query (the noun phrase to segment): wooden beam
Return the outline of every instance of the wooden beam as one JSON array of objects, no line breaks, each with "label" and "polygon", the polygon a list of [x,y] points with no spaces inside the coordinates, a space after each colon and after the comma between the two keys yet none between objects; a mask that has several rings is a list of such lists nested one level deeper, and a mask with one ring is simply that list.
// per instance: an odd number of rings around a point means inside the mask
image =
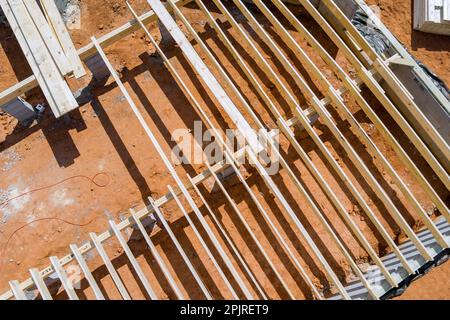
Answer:
[{"label": "wooden beam", "polygon": [[[168,186],[169,192],[171,192],[174,199],[177,205],[182,212],[192,230],[193,230],[197,238],[207,254],[212,263],[219,273],[220,276],[231,293],[234,299],[238,300],[239,297],[228,279],[222,269],[206,244],[202,236],[198,230],[178,197],[174,192],[171,186]],[[230,259],[225,255],[221,258],[228,260]],[[220,249],[224,252],[222,246]],[[220,250],[217,247],[216,250]],[[197,211],[199,209],[196,207]]]},{"label": "wooden beam", "polygon": [[41,296],[42,300],[53,300],[53,299],[43,279],[40,274],[39,270],[35,268],[29,270],[32,279]]},{"label": "wooden beam", "polygon": [[148,246],[150,251],[157,262],[158,265],[161,269],[168,282],[178,299],[182,300],[186,299],[184,295],[179,288],[167,267],[153,242],[147,233],[144,226],[140,220],[141,219],[136,216],[136,212],[132,209],[130,209],[130,212],[135,221],[136,225],[143,236]]},{"label": "wooden beam", "polygon": [[79,299],[74,289],[72,281],[68,277],[66,272],[56,256],[51,256],[50,259],[51,265],[52,263],[53,268],[57,274],[60,281],[65,290],[65,291],[68,296],[70,300],[79,300]]},{"label": "wooden beam", "polygon": [[90,270],[85,260],[81,254],[80,255],[79,250],[77,246],[73,244],[69,246],[75,258],[82,270],[84,274],[87,281],[91,287],[97,300],[105,300],[105,298],[101,291]]},{"label": "wooden beam", "polygon": [[76,78],[80,78],[87,74],[82,64],[82,62],[76,50],[72,40],[64,22],[54,0],[40,0],[42,8],[46,14],[48,21],[51,25],[56,36],[66,56],[70,62],[73,73]]},{"label": "wooden beam", "polygon": [[48,51],[52,57],[56,64],[59,70],[61,75],[63,76],[72,72],[71,67],[67,58],[61,46],[52,31],[49,24],[36,1],[23,1],[29,15],[33,21],[36,28],[39,32],[44,43]]},{"label": "wooden beam", "polygon": [[[31,76],[23,80],[0,93],[0,105],[4,105],[19,96],[39,86],[39,82],[35,75],[31,75]],[[133,19],[128,22],[116,29],[115,29],[99,38],[98,41],[103,48],[105,48],[113,44],[139,29],[136,19]],[[97,51],[92,43],[90,43],[85,46],[77,50],[77,54],[82,61],[85,61],[97,53]],[[140,18],[143,24],[149,24],[157,20],[157,17],[152,10],[141,15]],[[175,0],[175,2],[178,6],[182,6],[188,3],[192,2],[192,0]],[[2,0],[2,2],[7,0]]]},{"label": "wooden beam", "polygon": [[28,300],[25,294],[25,293],[20,286],[20,284],[17,280],[13,280],[9,282],[10,287],[13,292],[14,296],[16,300]]},{"label": "wooden beam", "polygon": [[103,261],[109,273],[119,292],[124,300],[130,300],[131,298],[119,275],[114,267],[111,262],[108,256],[99,239],[96,234],[91,232],[89,235],[93,244]]},{"label": "wooden beam", "polygon": [[120,231],[114,221],[110,220],[109,224],[114,234],[118,240],[133,268],[138,276],[139,279],[143,285],[147,293],[152,300],[159,300],[155,292],[150,284],[138,262],[134,256],[126,241],[123,237]]}]

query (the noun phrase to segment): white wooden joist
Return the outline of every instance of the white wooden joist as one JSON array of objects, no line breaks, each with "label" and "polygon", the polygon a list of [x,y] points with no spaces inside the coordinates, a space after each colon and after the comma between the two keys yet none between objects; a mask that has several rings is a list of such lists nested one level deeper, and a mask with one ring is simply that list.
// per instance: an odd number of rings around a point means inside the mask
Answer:
[{"label": "white wooden joist", "polygon": [[208,87],[222,107],[242,133],[251,147],[256,152],[261,151],[262,146],[259,144],[257,136],[255,132],[236,106],[226,93],[223,88],[195,50],[165,7],[159,0],[148,0],[148,2],[155,13],[172,36],[183,52],[187,59]]}]

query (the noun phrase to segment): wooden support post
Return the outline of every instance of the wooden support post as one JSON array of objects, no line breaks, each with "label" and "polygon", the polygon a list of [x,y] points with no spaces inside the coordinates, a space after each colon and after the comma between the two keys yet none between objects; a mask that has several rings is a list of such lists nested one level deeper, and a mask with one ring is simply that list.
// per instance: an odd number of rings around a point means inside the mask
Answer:
[{"label": "wooden support post", "polygon": [[72,281],[68,278],[67,274],[63,267],[61,265],[59,259],[55,256],[51,256],[50,259],[52,265],[59,278],[59,279],[67,294],[70,300],[79,300],[79,299],[74,289]]},{"label": "wooden support post", "polygon": [[140,266],[138,262],[131,251],[126,241],[123,237],[120,231],[114,221],[110,220],[109,224],[113,232],[118,240],[126,255],[131,263],[133,268],[138,276],[146,291],[149,296],[152,300],[159,300],[156,294],[147,279]]},{"label": "wooden support post", "polygon": [[131,298],[124,285],[119,275],[113,265],[101,243],[95,233],[90,233],[89,235],[94,246],[98,252],[104,263],[109,273],[119,292],[124,300],[130,300]]},{"label": "wooden support post", "polygon": [[136,215],[136,212],[132,209],[130,209],[130,213],[131,213],[139,230],[142,234],[153,256],[156,260],[164,275],[168,281],[171,287],[178,299],[182,300],[186,299],[181,291],[177,285],[175,281],[167,267],[150,237],[147,233],[144,226],[141,221]]},{"label": "wooden support post", "polygon": [[29,270],[32,279],[41,296],[42,300],[53,300],[53,299],[46,285],[44,280],[42,278],[38,269],[34,268]]},{"label": "wooden support post", "polygon": [[79,250],[77,246],[71,243],[70,248],[74,256],[82,270],[85,275],[86,279],[91,287],[97,300],[105,300],[105,298],[101,291],[90,270],[86,262],[83,257],[79,252]]}]

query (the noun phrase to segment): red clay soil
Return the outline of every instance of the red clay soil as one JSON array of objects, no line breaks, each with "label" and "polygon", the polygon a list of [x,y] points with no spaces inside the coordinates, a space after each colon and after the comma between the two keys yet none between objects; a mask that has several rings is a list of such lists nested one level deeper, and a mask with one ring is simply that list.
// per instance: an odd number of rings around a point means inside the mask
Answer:
[{"label": "red clay soil", "polygon": [[[175,185],[116,85],[110,79],[103,85],[97,84],[92,92],[93,99],[66,117],[56,120],[47,112],[39,122],[29,128],[23,128],[7,115],[0,115],[0,202],[18,195],[23,195],[0,207],[0,290],[6,290],[10,279],[26,280],[29,267],[47,267],[51,255],[61,256],[68,254],[68,244],[81,244],[88,239],[88,232],[102,232],[107,229],[108,218],[117,221],[128,215],[128,208],[142,208],[148,196],[157,198],[167,193],[167,185]],[[179,128],[193,129],[193,121],[201,118],[185,97],[141,32],[137,32],[105,50],[168,156],[175,145],[170,133]],[[397,10],[393,10],[393,0],[375,1],[382,9],[382,19],[409,49],[448,83],[450,75],[448,38],[411,32],[411,1],[395,1]],[[311,294],[295,267],[270,231],[242,186],[231,180],[226,187],[297,299],[311,298]],[[201,190],[271,298],[287,298],[287,294],[238,220],[222,194],[208,192],[207,184]],[[295,252],[297,257],[317,286],[328,293],[329,286],[322,269],[279,204],[252,168],[247,167],[248,182]],[[343,282],[354,277],[348,265],[311,209],[303,204],[305,200],[289,180],[286,172],[282,171],[274,179],[316,243],[326,256]],[[88,43],[91,35],[100,36],[128,21],[131,17],[122,1],[81,0],[82,28],[71,32],[75,45],[80,47]],[[206,22],[204,15],[193,5],[182,10],[225,68],[267,126],[275,129],[275,121]],[[224,298],[231,297],[219,275],[175,203],[163,206],[163,212],[215,297]],[[281,146],[289,162],[345,243],[358,263],[369,262],[366,252],[359,246],[321,190],[286,140],[282,139]],[[373,226],[323,160],[314,144],[307,138],[300,142],[374,247],[381,256],[389,251],[380,236],[372,232]],[[363,179],[353,168],[329,130],[319,120],[315,128],[335,158],[356,185],[391,235],[399,242],[405,238],[393,221],[383,211],[382,207]],[[223,129],[234,126],[209,92],[205,90],[193,71],[184,67],[187,63],[178,48],[163,45],[164,50],[217,127]],[[0,37],[3,49],[0,53],[0,91],[31,74],[9,28],[0,28]],[[203,297],[166,233],[155,227],[152,238],[182,289],[191,299]],[[380,135],[360,112],[356,103],[347,97],[346,101],[364,128],[407,183],[427,212],[435,214],[434,206]],[[352,141],[355,148],[413,227],[417,230],[423,226],[398,189],[376,160],[367,153],[363,144]],[[175,298],[143,241],[130,239],[130,247],[141,264],[160,298]],[[116,241],[107,241],[106,248],[134,298],[145,298],[125,255]],[[98,255],[88,255],[89,266],[109,298],[120,298]],[[291,115],[284,100],[267,79],[259,72],[264,87],[288,119]],[[300,102],[304,101],[292,78],[279,66],[267,48],[260,46],[268,59],[296,94]],[[435,281],[442,285],[446,279],[447,264],[418,281],[406,293],[411,296],[426,280],[428,287],[433,274],[439,274]],[[333,84],[338,85],[339,81],[297,34],[291,32]],[[329,41],[310,17],[300,10],[301,19],[320,41],[332,52]],[[202,165],[179,165],[175,167],[184,181],[186,173],[194,176],[206,168]],[[229,30],[246,61],[252,61],[250,51],[239,39],[235,31]],[[355,136],[338,112],[334,112],[341,130],[351,139]],[[42,102],[42,96],[38,89],[26,97],[32,103]],[[141,13],[149,9],[144,0],[130,2]],[[74,89],[84,87],[92,80],[88,76],[80,82],[70,81]],[[92,293],[83,281],[83,288],[77,292],[81,297],[92,298]],[[431,170],[418,158],[418,164],[428,178],[432,179]],[[353,70],[341,55],[337,54],[336,59],[351,74]],[[287,52],[292,62],[304,74],[308,74],[292,54]],[[222,16],[215,11],[214,15],[226,29],[231,29]],[[198,197],[193,194],[207,220],[212,223]],[[439,293],[442,298],[450,297],[450,285]],[[446,200],[449,193],[436,182],[441,196]],[[161,38],[155,24],[150,27],[157,40]],[[396,131],[395,124],[383,115],[387,124]],[[308,80],[316,92],[321,93],[312,80]],[[257,14],[259,20],[267,26],[267,21]],[[380,107],[373,101],[373,108],[380,112]],[[407,141],[397,132],[401,141]]]}]

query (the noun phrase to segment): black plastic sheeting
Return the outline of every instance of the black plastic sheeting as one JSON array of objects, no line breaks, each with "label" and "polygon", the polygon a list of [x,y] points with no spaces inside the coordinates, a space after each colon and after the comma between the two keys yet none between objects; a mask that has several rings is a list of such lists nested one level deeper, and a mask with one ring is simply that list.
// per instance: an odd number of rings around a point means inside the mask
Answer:
[{"label": "black plastic sheeting", "polygon": [[[362,9],[358,9],[355,13],[352,19],[353,24],[375,50],[379,54],[384,53],[390,49],[391,45],[389,41],[375,25],[369,22],[370,20],[368,16]],[[425,65],[420,61],[414,58],[417,63],[430,78],[433,82],[439,89],[446,98],[450,101],[450,91],[446,84],[432,71]]]}]

